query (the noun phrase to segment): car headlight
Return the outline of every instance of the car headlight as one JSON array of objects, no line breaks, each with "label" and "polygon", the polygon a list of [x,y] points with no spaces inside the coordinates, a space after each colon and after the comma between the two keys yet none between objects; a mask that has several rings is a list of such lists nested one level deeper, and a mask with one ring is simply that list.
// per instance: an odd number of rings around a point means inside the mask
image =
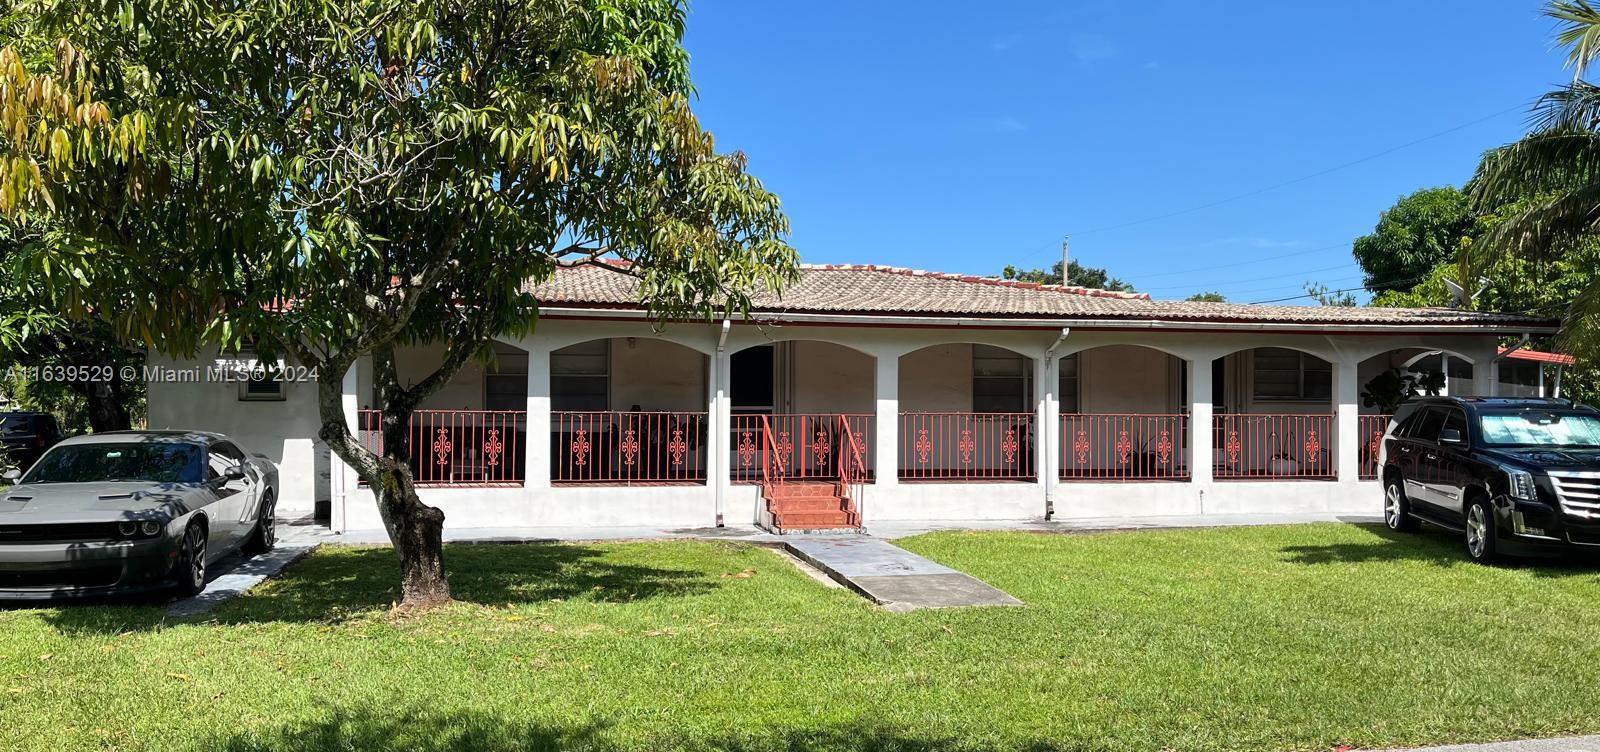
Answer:
[{"label": "car headlight", "polygon": [[1506,474],[1508,482],[1508,492],[1511,497],[1535,502],[1538,498],[1537,488],[1532,474],[1524,470],[1506,469]]},{"label": "car headlight", "polygon": [[137,522],[129,521],[125,521],[118,524],[118,532],[121,537],[126,538],[132,538],[138,533],[139,525]]},{"label": "car headlight", "polygon": [[144,536],[153,537],[159,534],[162,529],[161,523],[152,520],[141,523],[140,527],[140,531]]}]

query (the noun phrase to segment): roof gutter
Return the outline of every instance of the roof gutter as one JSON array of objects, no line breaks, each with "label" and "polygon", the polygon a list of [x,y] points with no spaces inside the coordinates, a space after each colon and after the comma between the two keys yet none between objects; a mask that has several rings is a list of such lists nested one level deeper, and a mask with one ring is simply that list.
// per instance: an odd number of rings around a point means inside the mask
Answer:
[{"label": "roof gutter", "polygon": [[[1058,481],[1056,472],[1052,471],[1045,474],[1045,509],[1044,516],[1047,521],[1053,518],[1053,504],[1057,490]],[[1055,352],[1064,343],[1071,333],[1071,327],[1063,327],[1053,344],[1047,348],[1045,353],[1046,373],[1050,374],[1049,367],[1055,365]],[[1049,438],[1057,432],[1051,431],[1041,431],[1040,437],[1046,457],[1059,457],[1056,451],[1050,444]],[[1059,419],[1054,416],[1047,414],[1044,417],[1046,424]],[[1059,406],[1060,394],[1055,397]],[[1059,374],[1055,382],[1059,384]]]},{"label": "roof gutter", "polygon": [[[851,326],[892,325],[950,328],[1025,329],[1057,329],[1068,328],[1167,331],[1287,331],[1303,333],[1309,330],[1345,333],[1447,333],[1493,334],[1556,333],[1559,327],[1531,327],[1527,325],[1439,324],[1354,324],[1292,322],[1087,319],[1029,318],[999,318],[897,315],[787,313],[753,313],[748,323],[767,325],[840,325]],[[545,306],[540,315],[546,318],[580,318],[625,320],[648,318],[648,313],[638,309],[567,307]]]}]

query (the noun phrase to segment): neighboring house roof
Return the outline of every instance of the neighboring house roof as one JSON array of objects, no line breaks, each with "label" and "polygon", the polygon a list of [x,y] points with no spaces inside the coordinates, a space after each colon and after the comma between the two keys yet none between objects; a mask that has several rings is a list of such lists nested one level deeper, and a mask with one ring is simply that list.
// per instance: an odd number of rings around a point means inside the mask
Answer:
[{"label": "neighboring house roof", "polygon": [[[1507,314],[1471,312],[1451,309],[1255,305],[1151,300],[1147,295],[868,265],[801,265],[799,280],[778,294],[762,290],[752,296],[754,311],[769,314],[791,313],[910,317],[1080,320],[1113,326],[1120,322],[1300,324],[1328,328],[1397,326],[1441,329],[1556,330],[1558,320]],[[637,309],[637,281],[624,273],[590,266],[561,269],[552,279],[529,287],[546,307]]]},{"label": "neighboring house roof", "polygon": [[1569,366],[1576,364],[1575,356],[1560,353],[1542,352],[1524,349],[1520,349],[1507,353],[1508,348],[1502,346],[1498,351],[1508,359],[1539,362]]}]

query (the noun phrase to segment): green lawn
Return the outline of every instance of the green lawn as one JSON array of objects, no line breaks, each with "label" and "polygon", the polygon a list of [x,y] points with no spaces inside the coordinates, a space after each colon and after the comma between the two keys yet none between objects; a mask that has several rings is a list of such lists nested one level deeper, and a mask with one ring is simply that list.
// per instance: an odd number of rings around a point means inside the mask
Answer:
[{"label": "green lawn", "polygon": [[276,750],[663,749],[762,750],[1163,749],[1327,749],[1340,744],[1370,747],[1600,731],[1600,576],[1590,569],[1543,566],[1484,568],[1463,561],[1453,536],[1392,537],[1379,528],[1329,525],[1084,535],[941,533],[904,541],[905,547],[985,579],[1028,602],[1028,607],[889,614],[844,590],[825,589],[770,551],[735,544],[694,542],[454,547],[448,556],[461,606],[410,620],[387,616],[395,565],[388,550],[329,548],[203,623],[163,623],[159,607],[106,606],[0,611],[0,749]]}]

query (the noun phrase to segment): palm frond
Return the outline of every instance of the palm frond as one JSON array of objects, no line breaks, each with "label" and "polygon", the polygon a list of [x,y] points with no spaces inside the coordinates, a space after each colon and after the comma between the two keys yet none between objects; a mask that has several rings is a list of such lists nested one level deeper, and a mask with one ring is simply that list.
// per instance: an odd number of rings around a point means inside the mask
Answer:
[{"label": "palm frond", "polygon": [[1491,151],[1485,155],[1467,189],[1480,210],[1491,211],[1505,204],[1544,193],[1569,191],[1587,184],[1600,175],[1600,133],[1577,130],[1561,130],[1535,133],[1519,141]]},{"label": "palm frond", "polygon": [[1600,358],[1600,275],[1597,275],[1583,288],[1569,306],[1565,314],[1562,330],[1556,345],[1563,351],[1588,361]]},{"label": "palm frond", "polygon": [[1538,261],[1547,261],[1560,256],[1570,243],[1600,231],[1600,181],[1595,181],[1565,192],[1552,199],[1537,202],[1494,227],[1465,249],[1467,256],[1464,260],[1475,277],[1506,255]]},{"label": "palm frond", "polygon": [[1600,86],[1579,80],[1542,96],[1534,106],[1532,125],[1535,132],[1576,131],[1593,132],[1600,129]]},{"label": "palm frond", "polygon": [[1571,49],[1566,63],[1574,69],[1575,78],[1581,77],[1589,66],[1600,54],[1600,12],[1587,0],[1556,0],[1545,10],[1545,15],[1558,20],[1557,43]]}]

